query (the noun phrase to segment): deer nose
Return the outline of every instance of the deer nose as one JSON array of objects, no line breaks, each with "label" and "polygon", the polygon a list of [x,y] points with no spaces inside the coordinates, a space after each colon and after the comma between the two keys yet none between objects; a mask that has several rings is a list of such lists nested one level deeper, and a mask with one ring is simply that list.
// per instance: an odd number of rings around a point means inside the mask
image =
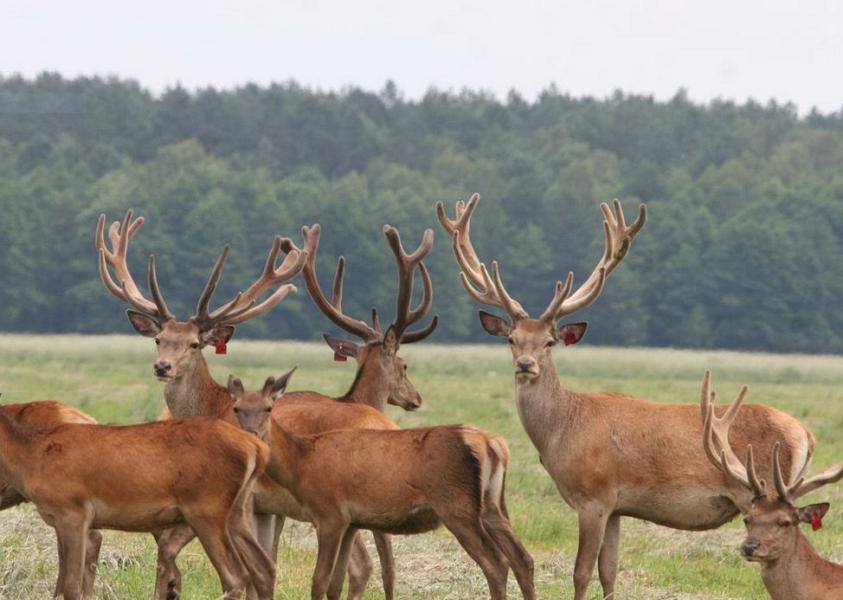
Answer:
[{"label": "deer nose", "polygon": [[171,364],[165,361],[155,362],[153,368],[156,376],[166,376],[171,369]]},{"label": "deer nose", "polygon": [[529,372],[534,365],[534,361],[529,359],[519,359],[516,364],[520,371]]},{"label": "deer nose", "polygon": [[757,542],[751,541],[747,541],[742,544],[741,549],[742,552],[745,557],[751,557],[757,549],[759,545]]}]

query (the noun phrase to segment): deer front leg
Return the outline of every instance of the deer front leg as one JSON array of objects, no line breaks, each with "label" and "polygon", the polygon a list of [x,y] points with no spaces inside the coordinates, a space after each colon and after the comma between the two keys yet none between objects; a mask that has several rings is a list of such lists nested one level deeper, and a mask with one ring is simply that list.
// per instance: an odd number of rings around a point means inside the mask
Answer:
[{"label": "deer front leg", "polygon": [[600,550],[598,561],[598,570],[603,592],[604,598],[608,599],[614,597],[614,586],[618,568],[619,537],[620,535],[620,515],[614,514],[608,518],[607,522],[602,546]]},{"label": "deer front leg", "polygon": [[[356,535],[353,540],[350,558],[347,570],[349,583],[347,600],[360,600],[363,596],[372,572],[372,563],[361,535]],[[334,573],[335,580],[342,572],[335,566]]]},{"label": "deer front leg", "polygon": [[[345,573],[349,563],[352,547],[357,544],[363,545],[362,539],[355,528],[348,528],[343,536],[335,563],[330,585],[327,591],[327,596],[328,600],[340,600],[345,577]],[[349,591],[349,598],[351,598],[351,591]]]},{"label": "deer front leg", "polygon": [[326,520],[317,524],[317,535],[318,545],[316,566],[313,574],[311,592],[311,600],[322,600],[326,593],[331,582],[331,578],[336,562],[341,541],[349,524],[336,520]]},{"label": "deer front leg", "polygon": [[83,582],[85,566],[87,537],[88,533],[86,524],[73,519],[56,524],[56,530],[60,549],[59,553],[64,569],[60,568],[59,580],[57,584],[57,592],[66,600],[81,600],[83,596]]},{"label": "deer front leg", "polygon": [[393,600],[394,596],[395,570],[394,558],[391,540],[391,536],[387,534],[378,532],[373,532],[373,536],[381,566],[382,578],[385,600]]},{"label": "deer front leg", "polygon": [[155,591],[155,600],[177,600],[181,594],[181,574],[176,563],[176,558],[180,552],[195,536],[193,529],[185,525],[161,531],[156,537],[158,549]]},{"label": "deer front leg", "polygon": [[575,591],[574,600],[585,600],[589,582],[602,545],[606,524],[611,512],[602,506],[593,504],[579,510],[578,514],[579,530],[578,550],[574,570],[573,578]]}]

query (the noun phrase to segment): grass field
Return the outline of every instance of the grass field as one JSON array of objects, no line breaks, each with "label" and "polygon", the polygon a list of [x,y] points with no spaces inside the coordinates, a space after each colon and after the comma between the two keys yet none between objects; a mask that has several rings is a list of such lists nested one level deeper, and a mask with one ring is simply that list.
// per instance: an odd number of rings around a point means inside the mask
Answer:
[{"label": "grass field", "polygon": [[[507,437],[514,456],[507,483],[508,502],[515,529],[536,559],[536,581],[540,598],[570,598],[572,565],[577,539],[575,515],[561,500],[522,429],[515,411],[509,353],[504,344],[484,346],[441,346],[421,344],[401,351],[410,364],[411,377],[426,401],[422,411],[408,414],[390,406],[389,414],[403,427],[460,422],[471,423]],[[806,422],[818,439],[814,471],[843,458],[843,357],[770,355],[723,352],[581,347],[557,351],[559,370],[567,386],[583,390],[613,390],[665,402],[697,402],[703,370],[711,367],[720,399],[731,400],[741,384],[750,384],[749,401],[769,404],[785,410]],[[77,406],[103,422],[132,423],[155,418],[163,405],[161,384],[152,377],[153,343],[138,337],[53,337],[0,335],[0,390],[6,403],[50,398]],[[753,599],[766,597],[756,566],[743,563],[736,553],[743,529],[738,520],[715,531],[688,534],[625,518],[622,525],[618,599]],[[396,538],[397,596],[402,599],[468,599],[488,597],[482,575],[445,529],[426,535]],[[353,379],[353,363],[333,363],[328,348],[315,344],[234,341],[227,356],[208,355],[214,375],[221,381],[232,371],[254,388],[267,376],[299,364],[291,389],[316,389],[333,395],[343,392]],[[51,593],[56,571],[54,537],[29,505],[3,512],[0,519],[0,598],[45,598]],[[97,584],[98,598],[143,598],[151,596],[155,558],[152,536],[106,532]],[[307,597],[316,544],[309,525],[292,524],[284,531],[276,598],[295,600]],[[843,562],[843,486],[832,486],[814,495],[833,504],[824,529],[809,536],[822,555]],[[180,557],[187,598],[213,598],[219,595],[218,579],[195,541]],[[365,598],[383,597],[376,577]],[[600,598],[598,582],[594,579],[590,598]],[[510,597],[521,597],[511,576]]]}]

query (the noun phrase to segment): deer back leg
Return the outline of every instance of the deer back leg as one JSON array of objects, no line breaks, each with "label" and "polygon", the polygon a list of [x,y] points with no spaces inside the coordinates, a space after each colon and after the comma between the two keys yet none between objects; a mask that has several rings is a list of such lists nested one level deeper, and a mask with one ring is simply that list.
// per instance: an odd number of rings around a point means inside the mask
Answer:
[{"label": "deer back leg", "polygon": [[89,530],[85,558],[85,567],[83,577],[83,596],[87,598],[93,595],[93,591],[102,539],[102,534],[96,530]]},{"label": "deer back leg", "polygon": [[379,532],[373,532],[373,537],[379,557],[385,600],[394,600],[395,566],[391,540],[391,535]]},{"label": "deer back leg", "polygon": [[482,520],[486,530],[507,559],[515,575],[523,596],[527,600],[535,600],[534,573],[534,566],[532,557],[514,533],[508,520],[495,504],[488,503],[484,508]]},{"label": "deer back leg", "polygon": [[250,518],[246,514],[246,506],[236,502],[229,519],[229,533],[247,571],[259,599],[272,599],[274,587],[276,566],[274,561],[264,550],[258,542],[251,528]]},{"label": "deer back leg", "polygon": [[211,562],[218,573],[224,594],[226,599],[240,598],[245,591],[249,581],[248,574],[229,535],[225,517],[217,515],[206,517],[198,515],[185,515],[189,523],[195,532]]},{"label": "deer back leg", "polygon": [[311,591],[311,600],[322,600],[329,587],[342,540],[348,527],[348,523],[336,518],[319,519],[316,524],[318,545],[316,565],[313,573]]},{"label": "deer back leg", "polygon": [[177,600],[181,594],[181,573],[176,563],[176,558],[183,548],[197,536],[192,528],[186,525],[180,525],[155,534],[157,545],[157,561],[155,591],[155,600]]}]

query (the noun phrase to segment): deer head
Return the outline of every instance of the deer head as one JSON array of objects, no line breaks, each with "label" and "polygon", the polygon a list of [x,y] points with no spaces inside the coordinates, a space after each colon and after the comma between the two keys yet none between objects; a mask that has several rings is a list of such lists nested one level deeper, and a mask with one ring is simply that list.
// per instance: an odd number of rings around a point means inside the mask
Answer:
[{"label": "deer head", "polygon": [[800,523],[810,523],[815,528],[821,527],[821,520],[829,508],[828,502],[797,507],[795,503],[798,498],[827,484],[843,479],[843,462],[807,480],[802,472],[791,483],[783,476],[780,458],[780,442],[775,442],[773,449],[773,467],[774,491],[768,490],[766,481],[757,476],[752,446],[748,446],[746,459],[742,462],[734,453],[728,441],[728,431],[736,417],[747,392],[747,387],[743,386],[736,399],[718,419],[714,412],[715,393],[711,390],[711,372],[706,370],[701,393],[701,410],[704,423],[703,432],[703,448],[710,461],[730,480],[753,492],[753,499],[749,508],[744,510],[744,521],[747,531],[747,536],[741,546],[741,553],[745,559],[769,564],[787,557],[791,551],[797,547],[797,538],[802,535],[799,529]]},{"label": "deer head", "polygon": [[453,251],[461,271],[460,280],[467,293],[477,302],[501,309],[509,316],[509,320],[484,311],[479,313],[482,326],[491,335],[507,338],[512,352],[516,378],[519,383],[527,384],[536,380],[543,370],[552,366],[551,348],[561,341],[566,346],[579,342],[585,334],[587,322],[557,324],[560,319],[592,304],[601,293],[606,279],[627,254],[635,237],[646,223],[647,213],[645,205],[641,205],[638,218],[630,227],[626,225],[620,201],[614,200],[613,210],[605,203],[600,206],[604,216],[605,248],[602,257],[589,277],[572,293],[573,273],[569,272],[564,282],[557,280],[553,299],[539,318],[531,318],[519,302],[510,296],[505,288],[497,261],[491,262],[491,273],[477,255],[470,238],[470,219],[479,201],[479,194],[474,194],[467,203],[460,201],[456,202],[455,219],[448,218],[442,201],[436,205],[438,220],[452,239]]},{"label": "deer head", "polygon": [[[154,375],[160,380],[167,381],[179,378],[194,367],[201,358],[201,350],[211,344],[222,349],[234,333],[236,325],[269,311],[291,292],[296,292],[295,286],[286,283],[302,269],[306,256],[298,250],[285,251],[285,257],[280,266],[276,268],[276,259],[286,240],[279,236],[275,238],[261,276],[244,292],[238,293],[233,299],[214,310],[209,310],[209,303],[218,284],[229,250],[228,244],[224,247],[199,298],[195,314],[185,321],[178,321],[167,306],[158,283],[154,256],[150,255],[148,263],[148,285],[152,300],[145,297],[133,279],[127,264],[127,254],[129,243],[143,224],[143,217],[133,218],[133,212],[128,210],[122,222],[113,222],[108,230],[110,248],[105,239],[105,214],[99,217],[96,230],[96,246],[99,253],[99,274],[104,285],[115,296],[134,307],[126,311],[129,321],[139,334],[153,338],[157,346],[158,356],[153,366]],[[279,286],[263,301],[257,302],[259,295],[275,286]]]},{"label": "deer head", "polygon": [[246,391],[243,386],[241,380],[229,375],[227,388],[233,402],[233,410],[242,429],[257,436],[264,441],[269,431],[271,412],[277,400],[283,396],[285,392],[290,379],[296,368],[296,366],[277,378],[268,377],[260,391]]},{"label": "deer head", "polygon": [[[413,331],[409,330],[410,326],[421,320],[430,309],[433,299],[433,288],[428,270],[422,261],[433,246],[433,230],[427,229],[418,248],[410,254],[405,251],[397,229],[389,225],[384,226],[384,234],[396,260],[398,275],[398,288],[395,320],[383,331],[376,309],[372,308],[372,325],[344,314],[342,304],[345,259],[341,256],[338,260],[330,301],[320,287],[316,271],[316,260],[321,232],[320,225],[301,228],[306,245],[302,251],[306,258],[302,273],[308,292],[320,311],[339,327],[362,340],[362,344],[328,335],[323,337],[338,356],[355,358],[361,370],[365,368],[378,371],[368,375],[386,383],[388,403],[410,410],[416,410],[422,404],[422,398],[409,379],[407,363],[398,354],[400,344],[418,342],[430,335],[438,325],[438,316],[434,316],[428,325]],[[412,308],[413,288],[416,269],[421,273],[423,294],[418,306]]]}]

